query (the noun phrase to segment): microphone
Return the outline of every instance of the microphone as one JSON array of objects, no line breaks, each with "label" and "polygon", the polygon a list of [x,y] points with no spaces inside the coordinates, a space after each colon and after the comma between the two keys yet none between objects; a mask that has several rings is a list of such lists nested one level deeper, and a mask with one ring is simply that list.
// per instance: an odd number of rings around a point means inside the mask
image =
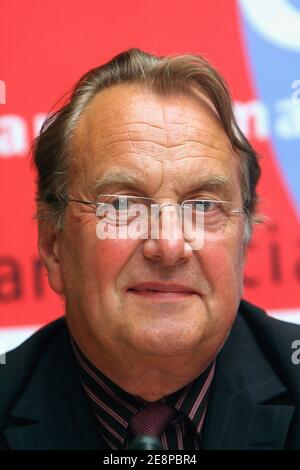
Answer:
[{"label": "microphone", "polygon": [[128,450],[163,450],[162,444],[159,438],[155,436],[147,435],[141,435],[136,437],[135,437],[128,446]]}]

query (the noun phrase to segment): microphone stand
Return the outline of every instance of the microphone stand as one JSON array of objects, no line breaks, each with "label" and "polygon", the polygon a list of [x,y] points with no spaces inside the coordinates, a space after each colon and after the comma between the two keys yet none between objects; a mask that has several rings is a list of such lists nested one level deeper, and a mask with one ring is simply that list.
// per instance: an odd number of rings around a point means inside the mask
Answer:
[{"label": "microphone stand", "polygon": [[163,450],[162,444],[159,438],[155,436],[145,435],[135,437],[128,445],[128,450]]}]

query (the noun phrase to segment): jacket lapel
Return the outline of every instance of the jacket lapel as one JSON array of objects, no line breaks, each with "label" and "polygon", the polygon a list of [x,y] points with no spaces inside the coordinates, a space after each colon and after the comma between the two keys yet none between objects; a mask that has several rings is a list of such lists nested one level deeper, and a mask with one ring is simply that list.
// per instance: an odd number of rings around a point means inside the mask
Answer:
[{"label": "jacket lapel", "polygon": [[227,341],[218,356],[215,376],[212,387],[203,433],[202,449],[283,449],[295,408],[288,394],[287,390],[264,355],[252,333],[243,318],[238,316]]},{"label": "jacket lapel", "polygon": [[10,413],[9,425],[4,432],[5,439],[10,449],[46,450],[51,449],[105,449],[105,444],[98,430],[96,419],[89,408],[87,400],[82,389],[71,349],[70,342],[66,327],[57,337],[41,361],[24,392]]}]

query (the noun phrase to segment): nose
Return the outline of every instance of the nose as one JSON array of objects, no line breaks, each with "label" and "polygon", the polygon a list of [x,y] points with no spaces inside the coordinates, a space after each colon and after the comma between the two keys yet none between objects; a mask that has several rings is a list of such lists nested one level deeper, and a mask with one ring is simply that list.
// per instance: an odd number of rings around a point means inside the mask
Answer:
[{"label": "nose", "polygon": [[150,260],[157,262],[169,267],[186,262],[192,257],[192,251],[190,246],[185,239],[183,231],[181,214],[171,205],[167,205],[161,208],[160,216],[158,218],[156,227],[152,224],[150,237],[144,241],[143,250],[144,256]]}]

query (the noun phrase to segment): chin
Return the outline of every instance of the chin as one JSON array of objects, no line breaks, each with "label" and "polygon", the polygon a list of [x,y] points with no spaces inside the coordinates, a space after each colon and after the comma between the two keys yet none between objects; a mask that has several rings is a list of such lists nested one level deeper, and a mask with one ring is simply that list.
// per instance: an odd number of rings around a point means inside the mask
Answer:
[{"label": "chin", "polygon": [[147,345],[147,347],[140,345],[136,345],[136,350],[141,354],[163,358],[183,356],[190,353],[193,348],[191,345],[165,344],[160,344],[158,345]]},{"label": "chin", "polygon": [[130,335],[127,339],[127,344],[130,343],[131,348],[135,349],[138,353],[160,357],[181,356],[190,354],[201,345],[202,336],[199,332],[199,326],[197,329],[185,328],[183,324],[179,329],[177,324],[177,328],[172,328],[170,325],[168,329],[162,328],[159,331],[151,328],[146,331],[140,331],[140,334],[136,329],[134,336],[132,330]]}]

